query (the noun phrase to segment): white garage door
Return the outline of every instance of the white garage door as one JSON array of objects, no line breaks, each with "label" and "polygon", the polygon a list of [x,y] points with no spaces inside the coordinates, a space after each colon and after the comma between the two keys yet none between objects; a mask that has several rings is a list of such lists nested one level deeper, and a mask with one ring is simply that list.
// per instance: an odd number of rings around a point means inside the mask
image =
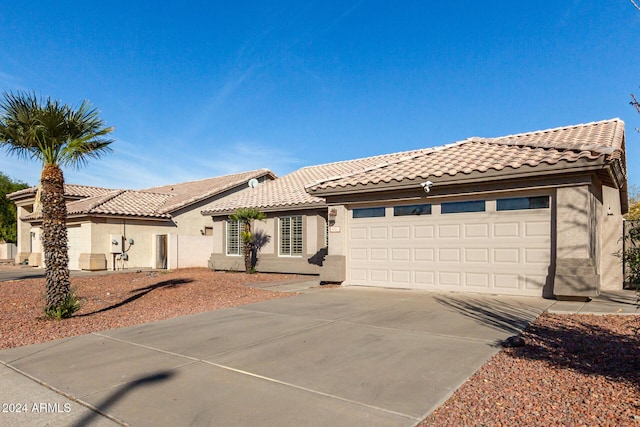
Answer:
[{"label": "white garage door", "polygon": [[545,196],[515,198],[395,207],[352,209],[349,216],[348,235],[347,280],[349,285],[359,285],[410,288],[540,296],[549,273],[551,240],[550,235],[550,198]]},{"label": "white garage door", "polygon": [[81,227],[79,226],[67,227],[68,245],[69,267],[70,270],[79,270],[79,259],[81,251]]}]

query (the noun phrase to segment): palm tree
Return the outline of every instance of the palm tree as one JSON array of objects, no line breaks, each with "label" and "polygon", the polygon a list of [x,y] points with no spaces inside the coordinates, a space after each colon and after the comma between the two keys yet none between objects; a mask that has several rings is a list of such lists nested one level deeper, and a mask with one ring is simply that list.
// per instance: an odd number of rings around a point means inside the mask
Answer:
[{"label": "palm tree", "polygon": [[43,246],[45,262],[46,292],[46,301],[45,312],[51,314],[62,308],[71,294],[69,278],[66,218],[67,214],[64,193],[64,177],[61,167],[71,166],[77,168],[86,164],[89,158],[99,158],[104,154],[111,151],[110,145],[113,141],[103,137],[113,131],[113,127],[106,127],[98,112],[89,102],[85,101],[76,109],[57,100],[39,98],[32,92],[5,93],[0,103],[0,147],[4,146],[9,153],[22,157],[41,161],[42,167],[39,192],[41,205]]},{"label": "palm tree", "polygon": [[253,220],[258,220],[263,221],[266,217],[266,215],[258,210],[253,208],[239,208],[235,213],[229,216],[231,220],[239,222],[243,224],[243,231],[241,232],[241,236],[244,246],[244,253],[245,273],[251,273],[252,267],[252,255],[254,247],[254,235],[251,230],[251,224]]}]

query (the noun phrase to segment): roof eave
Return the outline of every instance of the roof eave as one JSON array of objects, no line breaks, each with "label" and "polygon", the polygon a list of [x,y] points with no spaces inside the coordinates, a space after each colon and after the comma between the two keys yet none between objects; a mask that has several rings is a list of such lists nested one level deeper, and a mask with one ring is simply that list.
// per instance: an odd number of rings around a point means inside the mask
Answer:
[{"label": "roof eave", "polygon": [[[324,202],[320,202],[316,203],[310,203],[291,205],[282,205],[266,207],[245,206],[241,208],[255,208],[259,210],[264,213],[284,212],[300,210],[306,210],[322,208],[327,207],[327,204]],[[212,211],[203,211],[200,213],[204,216],[224,216],[232,214],[236,212],[240,207],[232,209],[227,209]]]},{"label": "roof eave", "polygon": [[383,191],[411,189],[428,179],[434,182],[434,186],[440,184],[457,185],[472,184],[484,181],[490,182],[504,179],[525,178],[533,176],[550,175],[561,173],[596,171],[603,169],[603,156],[595,160],[580,159],[567,166],[557,167],[558,163],[551,165],[542,165],[532,166],[524,165],[516,169],[508,167],[501,170],[489,170],[482,172],[476,171],[468,174],[460,173],[453,175],[443,175],[439,177],[433,177],[399,181],[383,182],[372,184],[361,184],[342,187],[312,190],[308,190],[311,195],[318,197],[324,197],[356,193],[369,193]]}]

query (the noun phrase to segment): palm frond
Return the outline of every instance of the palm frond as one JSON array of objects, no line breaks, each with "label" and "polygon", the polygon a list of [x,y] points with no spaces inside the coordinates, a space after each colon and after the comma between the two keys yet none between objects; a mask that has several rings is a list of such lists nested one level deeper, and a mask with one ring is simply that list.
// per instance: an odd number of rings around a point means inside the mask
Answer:
[{"label": "palm frond", "polygon": [[50,98],[39,98],[32,92],[4,93],[4,98],[0,103],[0,146],[4,146],[9,153],[20,157],[40,160],[44,164],[52,164],[77,168],[86,164],[88,159],[99,158],[103,155],[112,151],[109,145],[114,141],[104,136],[113,131],[114,127],[106,127],[97,110],[85,99],[77,109]]}]

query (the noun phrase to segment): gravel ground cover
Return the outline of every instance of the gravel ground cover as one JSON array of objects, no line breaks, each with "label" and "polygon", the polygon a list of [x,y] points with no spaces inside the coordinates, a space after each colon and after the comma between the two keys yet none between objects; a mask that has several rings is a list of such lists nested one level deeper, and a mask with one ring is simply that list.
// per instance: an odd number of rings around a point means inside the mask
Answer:
[{"label": "gravel ground cover", "polygon": [[163,272],[143,272],[71,277],[71,284],[82,303],[81,309],[70,318],[60,321],[43,319],[44,295],[44,279],[31,279],[16,281],[0,282],[0,349],[9,348],[108,329],[134,325],[159,320],[289,296],[294,294],[252,288],[243,285],[249,283],[291,280],[301,276],[292,275],[259,273],[248,275],[243,273],[215,272],[203,269],[185,269]]},{"label": "gravel ground cover", "polygon": [[525,341],[524,347],[506,348],[499,352],[455,392],[448,400],[421,423],[419,427],[434,426],[640,426],[640,316],[602,315],[560,315],[544,314],[530,325],[521,335]]},{"label": "gravel ground cover", "polygon": [[[485,364],[442,405],[421,423],[419,427],[434,426],[640,426],[640,316],[592,315],[561,315],[543,314],[522,333],[526,346],[503,349]],[[49,321],[42,318],[44,279],[33,279],[0,283],[0,349],[14,347],[103,330],[284,297],[293,294],[246,287],[247,283],[290,280],[300,276],[275,274],[252,274],[215,272],[205,269],[186,269],[161,273],[153,272],[126,273],[71,278],[72,284],[83,303],[81,310],[70,319],[59,321]]]}]

